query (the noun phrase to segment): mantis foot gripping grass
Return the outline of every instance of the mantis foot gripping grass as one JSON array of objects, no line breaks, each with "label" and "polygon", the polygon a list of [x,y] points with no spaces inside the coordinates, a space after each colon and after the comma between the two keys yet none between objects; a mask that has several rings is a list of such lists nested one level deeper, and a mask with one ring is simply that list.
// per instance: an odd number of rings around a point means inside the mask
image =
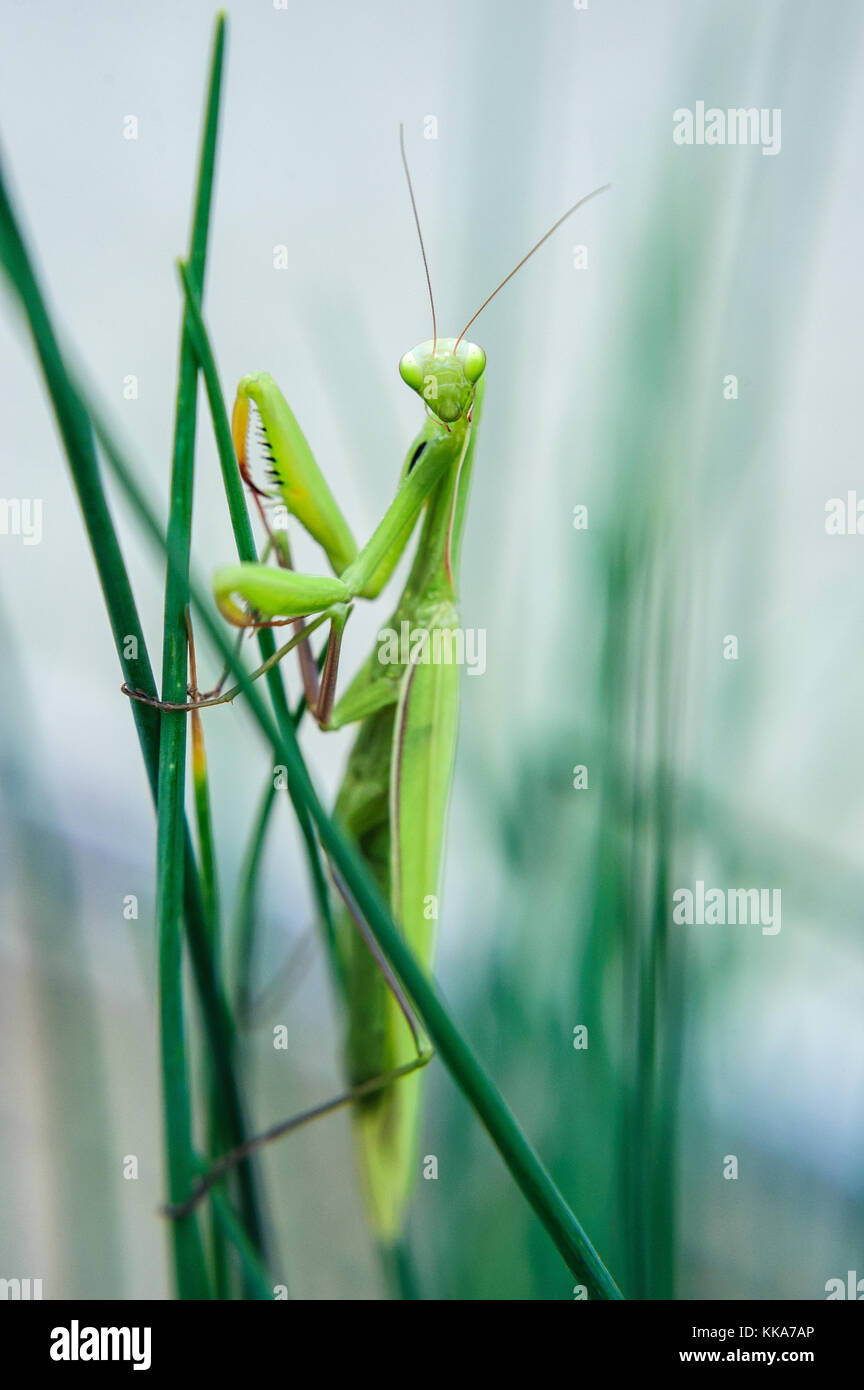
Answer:
[{"label": "mantis foot gripping grass", "polygon": [[[432,967],[439,875],[457,732],[458,668],[451,660],[432,660],[413,644],[409,654],[385,663],[374,649],[339,701],[335,694],[342,635],[355,601],[380,595],[424,514],[414,560],[388,627],[441,637],[458,631],[458,567],[470,480],[484,391],[485,351],[464,336],[483,309],[563,222],[608,186],[594,190],[566,211],[481,304],[457,338],[439,338],[431,279],[400,127],[400,145],[427,282],[432,316],[432,337],[405,354],[398,365],[401,378],[424,402],[427,418],[405,456],[395,497],[364,547],[360,550],[289,406],[272,377],[263,373],[242,378],[237,391],[231,427],[239,468],[261,514],[277,563],[234,564],[215,571],[213,594],[223,617],[239,628],[293,623],[295,635],[253,674],[257,677],[293,648],[298,650],[307,705],[324,731],[359,724],[333,814],[361,852],[415,955],[428,971]],[[381,1242],[392,1243],[400,1235],[415,1169],[422,1067],[431,1054],[396,983],[337,877],[345,905],[336,922],[334,965],[347,1016],[346,1057],[350,1088],[342,1095],[272,1129],[220,1160],[201,1179],[188,1202],[167,1212],[179,1218],[234,1164],[261,1145],[345,1104],[352,1104],[359,1161],[373,1229]],[[271,533],[260,498],[271,495],[252,481],[247,452],[250,418],[255,410],[274,494],[323,549],[333,576],[296,573],[291,567],[287,536]],[[150,702],[168,710],[195,709],[232,700],[239,690],[217,691],[184,704]],[[327,621],[330,634],[320,674],[307,643],[312,630]]]}]

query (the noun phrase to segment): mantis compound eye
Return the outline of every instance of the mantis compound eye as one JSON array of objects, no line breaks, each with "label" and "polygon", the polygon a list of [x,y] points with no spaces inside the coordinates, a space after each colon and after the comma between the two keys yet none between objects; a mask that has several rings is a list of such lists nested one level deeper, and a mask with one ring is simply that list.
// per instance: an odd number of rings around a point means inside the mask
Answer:
[{"label": "mantis compound eye", "polygon": [[413,390],[422,394],[424,379],[424,367],[422,362],[419,358],[417,349],[414,349],[403,355],[399,363],[399,373],[405,383]]},{"label": "mantis compound eye", "polygon": [[478,381],[484,372],[486,364],[486,353],[479,345],[469,342],[464,342],[457,351],[467,379],[472,385]]}]

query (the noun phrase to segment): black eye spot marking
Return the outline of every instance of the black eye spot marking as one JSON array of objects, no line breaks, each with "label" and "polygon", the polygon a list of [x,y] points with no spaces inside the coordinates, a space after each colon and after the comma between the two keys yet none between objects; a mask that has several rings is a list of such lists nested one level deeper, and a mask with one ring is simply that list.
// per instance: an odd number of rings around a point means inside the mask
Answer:
[{"label": "black eye spot marking", "polygon": [[412,471],[426,447],[427,441],[422,441],[417,447],[412,456],[408,466],[407,473]]}]

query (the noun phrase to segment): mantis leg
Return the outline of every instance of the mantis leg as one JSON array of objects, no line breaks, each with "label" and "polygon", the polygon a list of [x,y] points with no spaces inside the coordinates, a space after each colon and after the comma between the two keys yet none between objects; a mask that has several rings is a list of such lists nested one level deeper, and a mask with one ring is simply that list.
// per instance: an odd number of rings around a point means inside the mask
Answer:
[{"label": "mantis leg", "polygon": [[[309,638],[310,629],[305,631],[302,618],[294,621],[294,630],[298,637],[297,651],[307,709],[317,717],[321,699],[321,687],[318,664],[313,654]],[[268,542],[262,557],[262,561],[266,560],[271,549],[276,551],[278,565],[284,569],[293,570],[289,538],[285,531],[272,531],[262,507],[260,508],[268,534]],[[329,643],[326,656],[332,656]],[[338,640],[341,646],[341,628]]]},{"label": "mantis leg", "polygon": [[[271,483],[276,486],[286,507],[322,547],[337,574],[356,558],[357,545],[290,407],[272,377],[263,373],[244,377],[239,384],[232,417],[232,433],[241,476],[251,490],[269,538],[282,569],[293,570],[286,535],[272,532],[261,498],[267,494],[252,481],[247,452],[251,401],[256,408],[259,439],[266,455]],[[337,621],[332,623],[325,664],[319,681],[318,668],[307,641],[299,642],[298,653],[307,708],[324,724],[332,707],[343,625]]]},{"label": "mantis leg", "polygon": [[235,1167],[263,1147],[316,1120],[358,1101],[424,1067],[432,1057],[432,1051],[418,1054],[397,1071],[375,1078],[277,1124],[216,1160],[198,1180],[186,1202],[162,1207],[162,1214],[170,1219],[179,1220],[186,1218],[213,1186]]},{"label": "mantis leg", "polygon": [[268,461],[271,481],[277,487],[286,507],[323,548],[335,573],[340,574],[356,557],[357,547],[349,527],[329,488],[293,413],[272,377],[265,373],[244,377],[239,384],[232,419],[232,432],[240,470],[244,480],[250,480],[247,457],[250,400],[256,405],[261,426],[261,435]]},{"label": "mantis leg", "polygon": [[[225,703],[230,703],[242,693],[242,687],[238,685],[223,693],[221,688],[224,683],[226,672],[222,677],[215,690],[203,696],[198,695],[193,688],[193,698],[186,702],[176,702],[164,701],[128,686],[124,681],[120,691],[135,701],[163,710],[181,712],[192,711]],[[308,639],[309,635],[330,616],[325,612],[306,625],[248,676],[250,681],[254,681],[271,669],[286,655]]]}]

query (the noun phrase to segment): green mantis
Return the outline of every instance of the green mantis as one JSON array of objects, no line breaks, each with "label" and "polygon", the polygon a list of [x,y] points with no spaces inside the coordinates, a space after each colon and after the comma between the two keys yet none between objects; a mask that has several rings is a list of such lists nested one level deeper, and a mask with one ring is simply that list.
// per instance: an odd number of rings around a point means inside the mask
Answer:
[{"label": "green mantis", "polygon": [[[250,419],[254,412],[268,459],[271,484],[287,510],[322,548],[332,574],[300,574],[291,569],[287,536],[270,534],[278,562],[224,566],[215,572],[212,591],[222,616],[237,627],[292,622],[308,707],[324,731],[358,724],[334,816],[357,845],[418,960],[431,972],[438,912],[438,890],[458,724],[459,669],[452,655],[459,647],[458,572],[465,517],[484,390],[485,352],[464,336],[481,311],[564,220],[604,189],[598,189],[569,208],[493,291],[456,339],[439,337],[430,277],[403,141],[402,153],[432,306],[432,338],[405,354],[399,364],[400,377],[423,400],[427,418],[406,453],[394,499],[365,545],[359,548],[290,408],[273,379],[265,373],[246,377],[239,383],[233,416],[233,437],[240,471],[260,504],[261,489],[252,480],[247,453]],[[358,1155],[372,1227],[381,1243],[393,1243],[400,1234],[417,1164],[422,1067],[431,1054],[396,984],[375,949],[346,893],[336,924],[333,963],[347,1017],[346,1054]],[[392,657],[377,645],[339,700],[336,695],[342,635],[355,602],[380,595],[419,525],[419,536],[411,568],[387,629],[426,635]],[[308,649],[308,634],[323,622],[330,623],[326,654],[320,673]]]},{"label": "green mantis", "polygon": [[[266,565],[227,567],[216,572],[213,590],[222,613],[233,623],[249,622],[237,598],[263,618],[303,618],[323,612],[330,618],[330,638],[319,690],[310,696],[310,706],[324,729],[360,724],[334,813],[360,849],[418,958],[430,967],[437,914],[438,880],[457,729],[458,666],[415,659],[385,663],[376,648],[339,701],[334,704],[335,674],[342,629],[355,599],[376,597],[386,584],[421,515],[425,513],[414,562],[389,626],[434,634],[456,630],[459,620],[456,599],[459,554],[483,384],[484,354],[476,345],[451,339],[426,342],[401,360],[401,376],[430,403],[428,420],[408,451],[396,496],[369,541],[358,553],[333,497],[314,466],[278,388],[266,377],[242,381],[234,414],[241,459],[247,397],[256,402],[284,502],[322,546],[337,578],[310,576]],[[348,1073],[353,1087],[396,1071],[418,1057],[417,1041],[404,1010],[348,910],[337,921],[337,966],[346,1004]],[[373,1227],[381,1240],[394,1240],[400,1229],[413,1171],[420,1084],[419,1074],[407,1076],[355,1104],[355,1127]]]}]

